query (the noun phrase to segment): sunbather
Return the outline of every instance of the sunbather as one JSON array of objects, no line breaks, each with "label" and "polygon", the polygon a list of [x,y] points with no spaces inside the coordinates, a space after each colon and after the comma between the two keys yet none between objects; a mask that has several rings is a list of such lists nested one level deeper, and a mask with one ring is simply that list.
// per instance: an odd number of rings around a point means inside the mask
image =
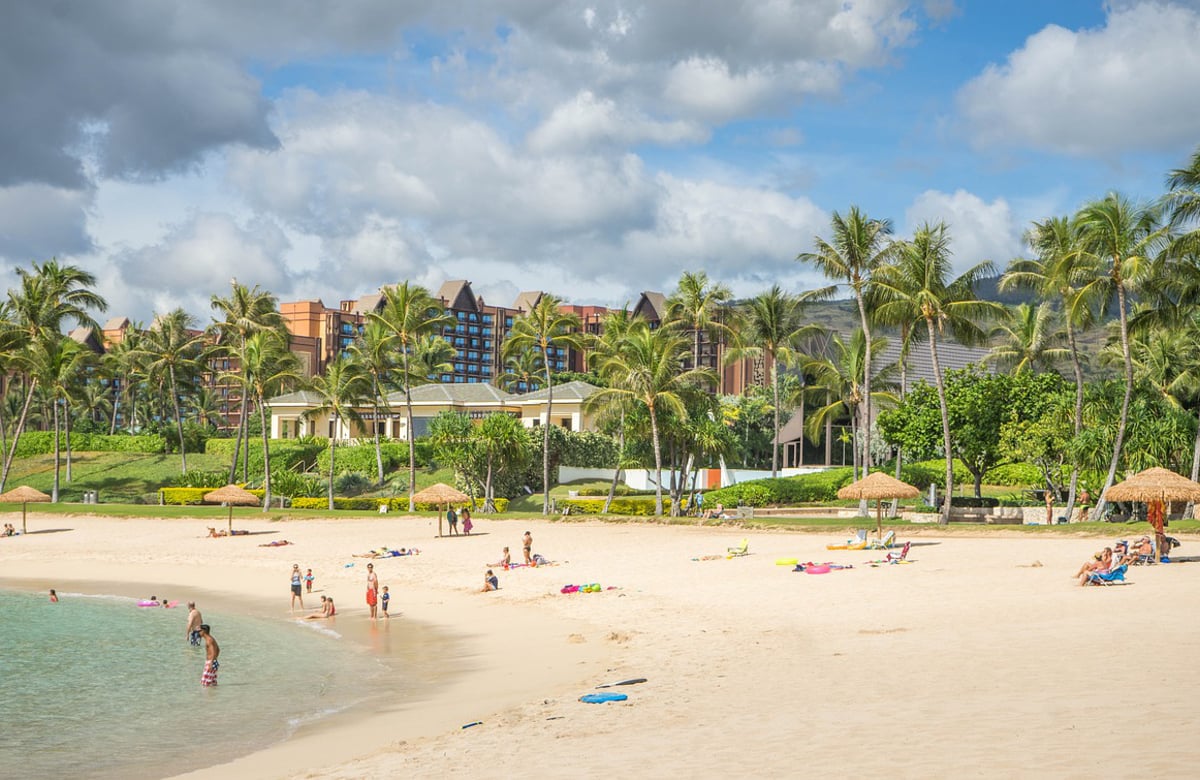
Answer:
[{"label": "sunbather", "polygon": [[1075,576],[1079,581],[1080,585],[1087,585],[1092,574],[1108,573],[1113,567],[1113,551],[1111,547],[1106,547],[1101,551],[1094,554],[1091,559],[1083,564]]},{"label": "sunbather", "polygon": [[257,546],[264,547],[275,547],[291,545],[292,543],[285,539],[281,540],[274,540],[270,542],[261,544]]}]

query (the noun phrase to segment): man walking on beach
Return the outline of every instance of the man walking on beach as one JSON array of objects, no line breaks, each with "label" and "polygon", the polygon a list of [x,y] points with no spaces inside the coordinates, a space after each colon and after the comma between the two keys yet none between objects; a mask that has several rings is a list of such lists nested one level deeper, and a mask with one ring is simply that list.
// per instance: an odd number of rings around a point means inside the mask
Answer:
[{"label": "man walking on beach", "polygon": [[218,659],[220,651],[219,645],[210,633],[210,628],[206,623],[199,626],[200,637],[204,641],[206,649],[206,659],[201,681],[203,687],[212,687],[217,685],[217,678],[219,667]]},{"label": "man walking on beach", "polygon": [[188,604],[189,613],[187,626],[185,630],[185,635],[192,646],[200,646],[200,627],[203,622],[201,614],[196,607],[195,602],[189,601]]},{"label": "man walking on beach", "polygon": [[370,619],[375,620],[377,616],[377,606],[379,585],[377,576],[374,571],[373,564],[367,564],[368,571],[367,580],[366,602],[370,611]]}]

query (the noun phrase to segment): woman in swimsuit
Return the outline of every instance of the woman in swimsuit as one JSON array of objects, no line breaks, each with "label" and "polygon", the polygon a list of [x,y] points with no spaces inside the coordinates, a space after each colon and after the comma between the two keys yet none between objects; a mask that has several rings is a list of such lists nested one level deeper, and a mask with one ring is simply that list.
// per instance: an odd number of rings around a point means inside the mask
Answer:
[{"label": "woman in swimsuit", "polygon": [[295,607],[298,599],[301,609],[304,608],[302,596],[302,585],[303,577],[300,571],[298,564],[294,564],[291,574],[291,590],[292,594],[291,607],[292,611],[295,611]]},{"label": "woman in swimsuit", "polygon": [[530,532],[526,531],[523,538],[523,544],[524,560],[526,565],[532,565],[533,562],[531,557],[532,537]]}]

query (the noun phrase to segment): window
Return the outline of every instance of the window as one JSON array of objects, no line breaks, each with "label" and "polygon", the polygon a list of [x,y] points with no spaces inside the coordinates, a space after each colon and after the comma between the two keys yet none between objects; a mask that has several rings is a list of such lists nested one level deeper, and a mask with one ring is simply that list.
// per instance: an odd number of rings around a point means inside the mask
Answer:
[{"label": "window", "polygon": [[490,375],[492,372],[491,366],[485,365],[481,368],[483,375]]},{"label": "window", "polygon": [[505,319],[505,326],[509,328],[513,326],[514,321],[512,316],[506,316]]},{"label": "window", "polygon": [[479,322],[479,318],[477,314],[473,313],[468,314],[468,321],[475,323]]},{"label": "window", "polygon": [[489,339],[483,339],[482,345],[484,349],[489,350],[492,348],[492,341]]},{"label": "window", "polygon": [[474,361],[478,361],[480,357],[478,351],[468,351],[467,355],[467,359]]},{"label": "window", "polygon": [[451,374],[441,374],[440,381],[444,383],[448,383],[451,382]]},{"label": "window", "polygon": [[479,366],[473,364],[469,364],[467,368],[468,373],[478,373]]},{"label": "window", "polygon": [[454,363],[454,368],[456,372],[460,372],[464,371],[464,364],[460,362],[456,362],[458,363]]},{"label": "window", "polygon": [[465,383],[465,378],[462,376],[455,376],[454,381],[454,383]]},{"label": "window", "polygon": [[492,329],[488,327],[484,327],[483,329],[482,327],[482,335],[485,336],[491,336],[492,334]]},{"label": "window", "polygon": [[479,334],[480,330],[478,326],[473,325],[468,327],[467,332],[475,335]]},{"label": "window", "polygon": [[458,321],[464,321],[466,318],[466,313],[461,311],[460,311],[456,313]]},{"label": "window", "polygon": [[484,314],[481,321],[485,324],[493,324],[493,316],[489,314]]},{"label": "window", "polygon": [[467,382],[472,384],[479,383],[480,380],[476,377],[468,377]]}]

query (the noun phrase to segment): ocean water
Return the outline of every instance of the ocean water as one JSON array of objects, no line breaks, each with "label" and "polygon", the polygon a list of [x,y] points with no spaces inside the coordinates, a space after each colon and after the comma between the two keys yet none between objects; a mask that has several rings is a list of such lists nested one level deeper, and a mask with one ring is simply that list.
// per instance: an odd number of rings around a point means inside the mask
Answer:
[{"label": "ocean water", "polygon": [[221,648],[219,685],[213,689],[200,686],[205,652],[185,640],[186,609],[138,608],[133,598],[60,593],[60,603],[50,604],[47,595],[0,590],[0,775],[6,778],[155,778],[177,774],[244,755],[285,739],[299,727],[325,718],[380,695],[380,684],[389,672],[379,658],[339,640],[335,625],[225,615],[200,608]]}]

